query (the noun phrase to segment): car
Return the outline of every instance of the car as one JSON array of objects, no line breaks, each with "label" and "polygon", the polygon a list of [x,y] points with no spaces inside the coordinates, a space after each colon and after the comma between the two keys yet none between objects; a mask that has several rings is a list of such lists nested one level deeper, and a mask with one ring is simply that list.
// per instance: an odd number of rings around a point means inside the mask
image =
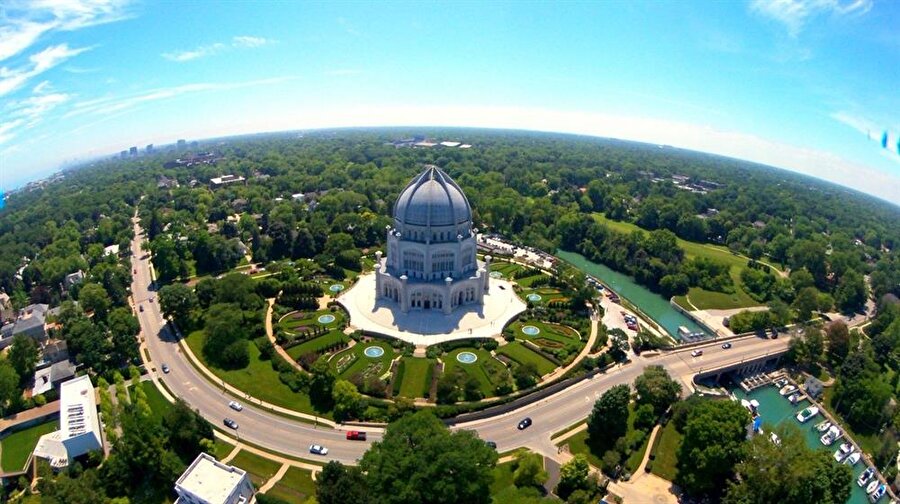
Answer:
[{"label": "car", "polygon": [[723,343],[722,346],[723,349],[730,349],[732,346],[733,345],[729,342],[725,342],[727,343]]},{"label": "car", "polygon": [[313,454],[320,455],[327,455],[328,451],[329,450],[325,447],[320,445],[314,444],[309,446],[309,452]]},{"label": "car", "polygon": [[365,441],[367,437],[366,432],[362,431],[347,431],[346,435],[346,439],[351,440],[356,440]]},{"label": "car", "polygon": [[138,270],[134,269],[133,270],[133,274],[136,274],[136,271]]},{"label": "car", "polygon": [[694,357],[698,357],[703,355],[703,350],[694,350],[691,352],[691,356]]},{"label": "car", "polygon": [[167,364],[162,364],[161,368],[164,373],[167,374],[170,372],[170,369]]},{"label": "car", "polygon": [[497,443],[493,441],[485,441],[485,444],[491,448],[495,450],[497,449]]},{"label": "car", "polygon": [[139,305],[139,310],[140,312],[144,312],[144,309],[143,305]]},{"label": "car", "polygon": [[224,425],[232,429],[237,430],[239,426],[237,422],[230,418],[225,418],[223,421]]},{"label": "car", "polygon": [[527,428],[533,424],[532,420],[530,417],[526,417],[518,423],[517,427],[519,430],[523,430]]},{"label": "car", "polygon": [[505,290],[505,286],[501,285],[497,286],[502,290]]},{"label": "car", "polygon": [[152,303],[154,301],[154,297],[150,297],[149,299],[150,300],[148,301]]},{"label": "car", "polygon": [[241,404],[235,401],[230,401],[229,403],[229,407],[234,410],[237,411],[242,411],[243,407]]}]

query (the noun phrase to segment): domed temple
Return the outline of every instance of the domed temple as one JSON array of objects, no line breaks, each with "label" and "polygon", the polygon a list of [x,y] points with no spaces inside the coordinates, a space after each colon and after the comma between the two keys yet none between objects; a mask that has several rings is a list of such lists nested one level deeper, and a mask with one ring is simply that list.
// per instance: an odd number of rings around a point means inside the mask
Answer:
[{"label": "domed temple", "polygon": [[438,167],[429,165],[404,188],[394,206],[394,224],[387,229],[387,256],[383,258],[381,252],[376,252],[376,291],[378,299],[388,299],[396,302],[404,313],[413,310],[440,310],[447,314],[463,305],[482,305],[489,290],[490,255],[485,257],[485,263],[476,259],[476,230],[472,225],[472,210],[467,198],[456,182]]}]

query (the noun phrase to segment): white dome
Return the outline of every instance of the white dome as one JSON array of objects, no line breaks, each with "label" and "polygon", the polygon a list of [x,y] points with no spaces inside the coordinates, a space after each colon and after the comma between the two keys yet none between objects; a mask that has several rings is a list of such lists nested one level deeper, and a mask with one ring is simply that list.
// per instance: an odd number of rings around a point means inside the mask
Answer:
[{"label": "white dome", "polygon": [[436,166],[428,166],[423,172],[415,177],[401,193],[394,207],[394,218],[401,224],[417,226],[452,226],[470,222],[472,218],[471,208],[467,199],[461,189],[452,178]]}]

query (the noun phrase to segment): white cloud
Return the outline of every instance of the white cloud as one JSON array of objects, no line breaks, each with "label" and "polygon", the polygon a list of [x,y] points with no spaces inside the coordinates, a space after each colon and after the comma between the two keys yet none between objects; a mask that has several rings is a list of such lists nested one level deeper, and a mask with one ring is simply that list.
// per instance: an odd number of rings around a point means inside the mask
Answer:
[{"label": "white cloud", "polygon": [[249,36],[235,36],[229,44],[218,42],[212,44],[201,46],[191,50],[178,50],[160,54],[164,58],[176,62],[186,62],[218,54],[232,48],[257,48],[274,42],[273,40],[261,37]]},{"label": "white cloud", "polygon": [[31,79],[52,68],[68,59],[91,49],[87,47],[83,48],[69,48],[67,44],[61,44],[49,47],[40,52],[30,56],[28,64],[16,68],[0,67],[0,97],[10,93],[18,89]]},{"label": "white cloud", "polygon": [[36,43],[44,35],[52,31],[72,31],[92,26],[114,22],[129,18],[131,14],[128,9],[131,0],[33,0],[29,1],[14,0],[4,3],[0,13],[0,62],[23,52]]},{"label": "white cloud", "polygon": [[802,30],[809,19],[816,16],[826,14],[841,16],[848,15],[861,15],[867,13],[872,7],[872,0],[752,0],[750,4],[751,11],[774,20],[784,25],[792,37],[796,37]]}]

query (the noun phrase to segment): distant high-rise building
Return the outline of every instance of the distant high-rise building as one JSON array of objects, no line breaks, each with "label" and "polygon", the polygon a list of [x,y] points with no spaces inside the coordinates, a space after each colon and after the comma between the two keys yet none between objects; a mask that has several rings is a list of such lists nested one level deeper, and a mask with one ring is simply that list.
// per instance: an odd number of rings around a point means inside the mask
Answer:
[{"label": "distant high-rise building", "polygon": [[145,149],[148,154],[152,153],[154,150],[154,145],[152,144],[148,144]]},{"label": "distant high-rise building", "polygon": [[127,157],[128,155],[128,151],[126,150],[122,150],[120,153],[120,157],[123,159]]},{"label": "distant high-rise building", "polygon": [[137,156],[138,154],[138,148],[135,146],[133,146],[129,148],[129,154],[133,157]]},{"label": "distant high-rise building", "polygon": [[184,139],[178,139],[177,142],[177,146],[178,148],[182,148],[186,147],[186,140]]}]

